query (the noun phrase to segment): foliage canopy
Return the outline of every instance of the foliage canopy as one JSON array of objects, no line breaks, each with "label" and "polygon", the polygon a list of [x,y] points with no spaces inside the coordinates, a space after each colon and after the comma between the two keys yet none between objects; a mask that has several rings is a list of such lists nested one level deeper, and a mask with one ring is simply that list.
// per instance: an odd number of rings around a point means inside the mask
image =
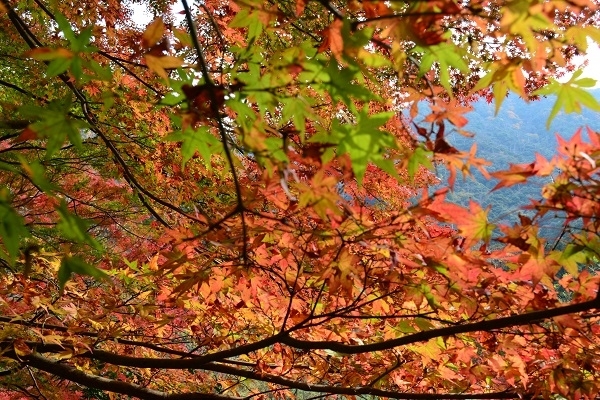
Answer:
[{"label": "foliage canopy", "polygon": [[[464,135],[471,102],[484,96],[499,108],[509,92],[531,101],[540,96],[557,96],[547,123],[560,112],[600,111],[600,104],[585,90],[595,84],[576,70],[568,80],[562,79],[591,42],[600,42],[598,4],[592,0],[360,1],[183,1],[181,14],[170,1],[90,1],[0,0],[0,267],[0,378],[7,397],[70,398],[227,399],[378,396],[399,399],[597,398],[600,391],[600,281],[594,272],[600,255],[600,134],[583,128],[569,140],[560,140],[557,156],[490,173],[490,161],[478,157],[475,143],[469,152],[458,151],[447,137],[450,132]],[[465,208],[445,200],[458,175],[467,177],[475,170],[500,179],[497,190],[540,178],[546,183],[538,199],[527,201],[517,223],[511,226],[489,222],[488,212],[474,200]],[[563,221],[560,240],[549,244],[539,233],[541,220],[550,213]],[[142,28],[132,18],[134,6],[147,8],[155,18]],[[437,191],[436,167],[449,169],[448,187]]]}]

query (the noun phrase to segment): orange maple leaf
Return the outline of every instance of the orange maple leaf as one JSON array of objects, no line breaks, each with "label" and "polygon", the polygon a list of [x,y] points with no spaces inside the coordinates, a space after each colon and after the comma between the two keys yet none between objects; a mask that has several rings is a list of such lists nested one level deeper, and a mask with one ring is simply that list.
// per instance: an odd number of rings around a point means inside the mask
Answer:
[{"label": "orange maple leaf", "polygon": [[460,128],[464,127],[468,123],[468,119],[464,117],[464,114],[473,110],[473,106],[462,106],[455,98],[448,102],[436,102],[430,105],[432,113],[425,117],[425,121],[430,122],[436,122],[440,123],[446,120],[450,121],[454,125]]},{"label": "orange maple leaf", "polygon": [[339,19],[335,19],[330,26],[323,31],[323,40],[318,50],[320,52],[327,51],[325,50],[329,49],[336,59],[340,62],[343,52],[344,46],[342,34],[342,30],[343,22]]},{"label": "orange maple leaf", "polygon": [[507,170],[494,172],[490,174],[501,181],[491,190],[494,191],[504,187],[509,187],[518,184],[526,182],[528,178],[535,175],[536,167],[536,163],[532,163],[528,164],[509,164],[509,169]]}]

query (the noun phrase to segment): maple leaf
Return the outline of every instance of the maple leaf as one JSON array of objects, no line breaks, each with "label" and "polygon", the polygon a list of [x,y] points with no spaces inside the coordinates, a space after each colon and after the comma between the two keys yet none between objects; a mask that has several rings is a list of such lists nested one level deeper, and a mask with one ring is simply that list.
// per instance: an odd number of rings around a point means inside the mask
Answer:
[{"label": "maple leaf", "polygon": [[160,56],[158,57],[147,53],[144,57],[147,65],[149,69],[153,71],[161,77],[166,80],[168,80],[168,75],[166,70],[171,69],[175,69],[182,66],[185,63],[180,58],[172,56]]},{"label": "maple leaf", "polygon": [[304,11],[305,8],[308,3],[308,0],[296,0],[296,3],[295,14],[297,17],[301,16]]},{"label": "maple leaf", "polygon": [[463,127],[469,122],[464,116],[465,113],[473,110],[473,106],[463,106],[458,103],[456,99],[452,99],[449,103],[444,103],[438,102],[430,104],[433,113],[425,117],[425,121],[432,122],[444,122],[446,119],[459,128]]},{"label": "maple leaf", "polygon": [[462,72],[467,72],[469,68],[463,56],[463,50],[450,43],[443,42],[423,47],[418,47],[413,51],[422,52],[423,54],[419,68],[419,74],[423,75],[432,69],[434,63],[438,64],[439,77],[441,85],[445,88],[448,93],[451,93],[450,72],[451,68],[455,68]]},{"label": "maple leaf", "polygon": [[149,24],[146,28],[142,35],[142,40],[141,44],[142,48],[146,49],[150,49],[156,45],[162,38],[164,34],[165,30],[165,26],[162,18],[157,18]]},{"label": "maple leaf", "polygon": [[358,124],[347,130],[345,126],[339,126],[339,133],[343,135],[338,145],[341,153],[348,153],[352,161],[352,168],[360,185],[361,181],[362,182],[368,163],[372,162],[379,166],[387,172],[394,176],[395,172],[390,160],[387,160],[381,155],[385,148],[392,149],[396,147],[392,136],[379,129],[382,126],[391,118],[392,113],[369,114],[365,108],[358,116]]},{"label": "maple leaf", "polygon": [[555,80],[545,87],[534,92],[534,94],[543,95],[556,94],[557,98],[548,118],[546,126],[549,130],[552,121],[562,108],[567,113],[581,112],[583,105],[595,111],[600,111],[600,103],[589,93],[582,88],[593,87],[597,82],[591,78],[580,78],[584,70],[577,70],[567,82],[561,83]]},{"label": "maple leaf", "polygon": [[[0,103],[0,267],[0,317],[4,372],[35,396],[51,393],[55,398],[78,399],[93,390],[138,398],[205,397],[228,399],[255,395],[287,399],[306,395],[469,399],[539,397],[596,398],[599,388],[597,308],[600,198],[597,175],[600,162],[600,136],[588,128],[589,141],[578,131],[570,140],[559,139],[558,155],[494,172],[498,192],[536,176],[551,178],[513,225],[500,225],[498,237],[488,218],[497,205],[457,204],[437,176],[436,167],[447,166],[451,188],[459,171],[466,178],[475,168],[487,179],[490,162],[477,156],[477,135],[468,153],[454,147],[448,130],[473,137],[464,131],[471,106],[481,96],[500,105],[510,91],[531,102],[536,96],[558,95],[550,116],[600,107],[587,91],[594,83],[580,74],[557,81],[578,63],[577,55],[599,40],[598,4],[590,0],[554,1],[461,2],[440,0],[413,2],[203,1],[177,15],[165,4],[142,0],[135,6],[152,10],[154,21],[133,21],[131,3],[82,1],[77,7],[33,2],[26,8],[0,0],[6,27],[0,34]],[[556,242],[545,237],[549,223],[560,220]],[[8,386],[1,395],[22,398]]]},{"label": "maple leaf", "polygon": [[469,218],[465,218],[465,220],[455,220],[458,226],[460,231],[465,237],[477,240],[482,240],[485,242],[489,242],[496,225],[494,225],[489,223],[488,216],[490,208],[482,209],[480,205],[470,199],[469,206]]},{"label": "maple leaf", "polygon": [[548,284],[553,281],[547,277],[553,277],[559,268],[555,268],[556,265],[554,261],[545,257],[542,250],[541,254],[534,256],[527,257],[527,259],[519,269],[518,272],[519,279],[531,280],[533,285],[537,285],[542,280],[544,284]]},{"label": "maple leaf", "polygon": [[537,42],[534,36],[535,30],[543,27],[545,29],[553,29],[554,26],[552,22],[547,16],[540,12],[540,6],[532,7],[528,4],[516,1],[509,3],[500,22],[501,26],[513,34],[519,35],[530,50],[535,50]]},{"label": "maple leaf", "polygon": [[23,131],[16,139],[15,137],[15,142],[24,142],[30,140],[34,140],[38,138],[38,137],[37,133],[33,130],[29,128],[27,128],[23,130]]},{"label": "maple leaf", "polygon": [[491,175],[496,178],[500,181],[492,190],[497,190],[504,187],[508,187],[526,182],[528,178],[535,175],[535,171],[536,163],[531,163],[529,164],[509,164],[509,169],[505,171],[492,172]]},{"label": "maple leaf", "polygon": [[341,62],[344,49],[344,40],[342,35],[343,21],[339,19],[335,19],[328,28],[325,29],[322,33],[323,39],[321,44],[318,50],[321,52],[328,50],[332,51],[331,52],[338,61]]},{"label": "maple leaf", "polygon": [[108,276],[105,272],[90,265],[78,257],[65,257],[62,261],[58,273],[60,289],[63,290],[66,283],[70,280],[73,273],[84,275],[88,275],[100,279],[108,279]]}]

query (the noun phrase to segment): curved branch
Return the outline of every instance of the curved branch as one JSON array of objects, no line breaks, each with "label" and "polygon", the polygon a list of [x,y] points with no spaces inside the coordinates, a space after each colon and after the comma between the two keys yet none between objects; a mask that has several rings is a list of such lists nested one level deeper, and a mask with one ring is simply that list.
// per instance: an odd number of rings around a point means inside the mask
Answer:
[{"label": "curved branch", "polygon": [[133,71],[123,64],[122,60],[107,53],[102,51],[100,51],[97,53],[102,55],[115,63],[124,70],[130,75],[144,86],[155,93],[155,94],[159,96],[163,96],[163,93],[158,90],[144,80],[140,77]]},{"label": "curved branch", "polygon": [[[284,332],[264,339],[257,342],[201,356],[190,358],[170,359],[135,357],[121,355],[101,350],[96,350],[91,353],[85,353],[84,356],[119,365],[140,368],[193,369],[205,369],[207,364],[249,353],[280,343],[302,350],[329,350],[345,354],[360,354],[388,350],[398,347],[425,341],[435,338],[480,331],[491,331],[516,326],[529,325],[536,322],[563,315],[571,314],[600,308],[600,297],[593,300],[548,310],[537,311],[524,314],[500,318],[492,320],[440,328],[408,335],[395,339],[363,345],[350,345],[334,341],[308,341],[293,338]],[[43,348],[49,349],[47,344]]]},{"label": "curved branch", "polygon": [[332,341],[308,341],[296,339],[289,336],[284,336],[280,343],[302,350],[313,350],[318,349],[329,350],[345,354],[360,354],[388,350],[398,347],[425,341],[435,338],[480,331],[491,331],[516,326],[528,325],[540,321],[563,315],[572,314],[600,308],[600,296],[593,300],[561,307],[500,318],[461,325],[457,325],[424,331],[385,341],[363,345],[350,345]]},{"label": "curved branch", "polygon": [[[31,122],[32,121],[24,120],[12,120],[8,121],[0,121],[0,129],[21,130],[25,129]],[[4,136],[3,139],[5,138]]]},{"label": "curved branch", "polygon": [[[279,376],[212,362],[202,365],[199,369],[280,385],[287,388],[320,393],[357,396],[362,395],[370,395],[398,399],[453,399],[457,400],[478,399],[516,399],[520,396],[515,392],[471,393],[461,393],[447,394],[402,392],[379,389],[368,386],[350,387],[316,384],[312,384]],[[152,400],[156,399],[181,400],[195,399],[224,400],[237,398],[218,395],[194,393],[176,394],[169,394],[146,388],[130,383],[112,380],[94,375],[86,374],[67,365],[52,361],[35,352],[23,357],[18,357],[13,349],[3,353],[8,357],[18,360],[27,365],[47,372],[59,377],[90,387]],[[181,369],[187,369],[186,362],[191,360],[174,359],[170,360],[156,360],[124,356],[104,351],[93,351],[78,356],[88,358],[120,366],[139,368],[170,368],[166,365],[178,363]],[[54,344],[39,344],[35,350],[45,352],[59,352],[63,350],[61,346]]]},{"label": "curved branch", "polygon": [[[117,337],[103,337],[103,340],[112,341],[124,345],[136,346],[146,348],[161,353],[173,355],[181,357],[198,357],[200,356],[188,352],[180,351],[159,345],[151,343],[125,339]],[[34,327],[45,330],[64,332],[69,332],[69,327],[62,326],[44,323],[25,321],[27,320],[16,320],[10,317],[0,316],[0,323],[6,323],[30,327]],[[94,338],[100,338],[99,334],[94,332],[80,331],[72,332],[73,335]],[[223,359],[222,362],[228,362],[227,360]],[[46,347],[45,350],[50,351]]]},{"label": "curved branch", "polygon": [[[106,378],[100,376],[92,375],[58,362],[56,362],[44,357],[37,353],[34,353],[20,358],[23,363],[29,366],[49,373],[53,375],[88,387],[112,392],[136,397],[149,400],[195,400],[199,399],[214,400],[236,400],[241,398],[214,394],[200,393],[168,393],[144,387],[134,384]],[[13,353],[8,355],[16,359],[20,359]]]},{"label": "curved branch", "polygon": [[0,377],[10,376],[11,375],[17,372],[23,368],[22,366],[17,366],[19,367],[11,368],[6,370],[0,371]]},{"label": "curved branch", "polygon": [[459,393],[451,394],[399,392],[395,391],[378,389],[364,386],[358,387],[346,387],[316,384],[314,385],[302,382],[287,379],[277,375],[265,374],[247,370],[242,370],[220,364],[212,363],[205,367],[206,370],[227,374],[240,376],[251,379],[281,385],[293,389],[321,393],[356,396],[363,395],[370,395],[395,399],[454,399],[458,400],[467,399],[512,399],[519,398],[518,394],[514,392],[472,393]]},{"label": "curved branch", "polygon": [[29,97],[40,101],[41,101],[45,100],[36,95],[14,84],[5,81],[0,79],[0,85],[16,90],[16,91]]}]

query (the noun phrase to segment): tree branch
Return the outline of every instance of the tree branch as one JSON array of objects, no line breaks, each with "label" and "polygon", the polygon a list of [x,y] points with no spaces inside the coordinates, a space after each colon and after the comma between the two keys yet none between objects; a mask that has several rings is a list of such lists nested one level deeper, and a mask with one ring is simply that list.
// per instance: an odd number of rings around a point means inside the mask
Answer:
[{"label": "tree branch", "polygon": [[250,379],[277,384],[288,388],[320,393],[357,396],[362,395],[370,395],[395,399],[468,399],[510,399],[519,398],[518,394],[514,392],[474,393],[460,393],[450,394],[401,392],[395,391],[378,389],[364,386],[358,387],[346,387],[326,385],[314,385],[299,381],[287,379],[277,375],[265,374],[247,370],[243,370],[221,364],[211,363],[204,367],[206,370],[243,377]]},{"label": "tree branch", "polygon": [[435,338],[480,331],[491,331],[516,326],[529,325],[535,322],[544,320],[559,316],[586,311],[600,307],[600,296],[595,299],[562,307],[506,317],[461,325],[457,325],[415,333],[395,339],[364,345],[350,345],[332,341],[308,341],[296,339],[285,335],[280,342],[298,349],[307,350],[324,349],[346,354],[360,354],[378,351],[388,350],[393,348],[426,341]]},{"label": "tree branch", "polygon": [[149,400],[235,400],[241,398],[221,395],[195,392],[191,393],[167,393],[144,387],[134,384],[106,378],[86,373],[61,363],[52,361],[44,357],[37,353],[33,353],[27,356],[19,357],[13,351],[4,354],[15,359],[20,359],[23,363],[32,367],[49,373],[55,376],[92,388],[99,389]]},{"label": "tree branch", "polygon": [[[279,385],[286,388],[321,393],[356,396],[361,395],[371,395],[396,399],[454,399],[458,400],[469,399],[509,399],[520,398],[516,392],[473,393],[458,393],[450,394],[399,392],[374,388],[369,386],[347,387],[317,384],[313,385],[302,381],[287,379],[277,375],[267,374],[247,369],[238,368],[224,364],[211,362],[201,365],[198,369],[220,373]],[[131,383],[122,382],[88,374],[58,362],[51,361],[36,352],[59,352],[65,349],[61,346],[56,344],[38,344],[35,348],[35,352],[29,355],[19,357],[12,349],[4,352],[5,356],[18,360],[27,365],[47,372],[59,377],[90,387],[152,400],[157,399],[179,400],[198,399],[236,399],[232,397],[196,393],[176,394],[169,394],[142,387]],[[120,366],[139,368],[171,368],[176,365],[178,369],[188,369],[191,359],[153,359],[124,356],[100,350],[92,352],[87,352],[76,357],[84,357]]]},{"label": "tree branch", "polygon": [[[249,353],[280,343],[302,350],[329,350],[344,354],[360,354],[388,350],[398,347],[425,341],[439,337],[453,336],[466,333],[481,331],[491,331],[516,326],[529,325],[537,321],[541,321],[558,316],[577,313],[600,307],[600,296],[593,300],[552,309],[533,312],[485,321],[430,330],[408,335],[395,339],[363,345],[350,345],[333,341],[309,341],[292,338],[285,332],[264,339],[257,342],[201,356],[190,358],[168,359],[125,356],[101,350],[96,350],[90,353],[86,353],[82,356],[91,357],[98,360],[118,365],[140,368],[191,369],[205,369],[207,364]],[[43,349],[50,349],[46,344]],[[39,352],[43,348],[38,348]]]},{"label": "tree branch", "polygon": [[0,121],[0,129],[4,129],[19,130],[25,129],[31,122],[32,121],[24,120],[11,120],[9,121]]},{"label": "tree branch", "polygon": [[[347,354],[357,354],[387,350],[401,346],[429,340],[435,338],[479,331],[491,331],[513,326],[526,325],[558,316],[586,311],[600,307],[600,296],[593,300],[548,310],[538,311],[491,320],[430,330],[409,335],[396,339],[365,345],[349,345],[332,341],[306,341],[292,338],[284,333],[267,338],[255,343],[203,356],[184,359],[170,359],[131,357],[100,350],[79,355],[116,365],[138,368],[193,369],[209,370],[282,385],[295,389],[335,394],[362,395],[368,394],[399,399],[427,399],[434,398],[457,399],[471,399],[516,398],[516,394],[508,392],[489,394],[452,394],[448,395],[430,394],[407,394],[384,391],[370,387],[347,388],[323,385],[312,385],[267,374],[258,374],[253,371],[233,367],[213,362],[222,359],[244,354],[279,343],[306,350],[325,349]],[[37,351],[59,351],[60,345],[42,345],[37,347]],[[36,364],[28,364],[37,368]]]},{"label": "tree branch", "polygon": [[[241,188],[233,159],[233,156],[228,144],[228,138],[227,134],[216,95],[215,90],[209,90],[211,112],[216,120],[220,137],[232,177],[237,201],[237,205],[235,209],[235,213],[240,213],[241,217],[242,239],[242,253],[243,265],[248,265],[248,254],[247,227],[244,213],[245,209],[243,202]],[[186,0],[181,0],[183,6],[193,45],[198,57],[199,68],[203,75],[210,89],[215,89],[216,87],[209,70],[203,51],[202,47],[198,39],[198,35],[191,11]]]}]

